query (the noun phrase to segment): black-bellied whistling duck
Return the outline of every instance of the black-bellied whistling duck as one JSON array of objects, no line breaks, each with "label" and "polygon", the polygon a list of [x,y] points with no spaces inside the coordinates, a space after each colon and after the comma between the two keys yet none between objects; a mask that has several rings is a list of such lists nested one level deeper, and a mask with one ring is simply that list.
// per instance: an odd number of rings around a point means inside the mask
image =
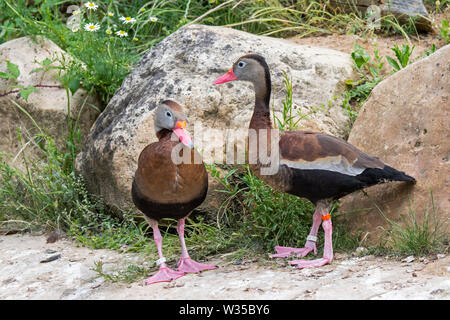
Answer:
[{"label": "black-bellied whistling duck", "polygon": [[[316,207],[313,217],[313,224],[304,248],[275,247],[277,252],[270,257],[286,257],[293,253],[302,258],[312,251],[316,254],[317,233],[321,223],[325,233],[324,252],[322,259],[310,260],[294,260],[289,263],[300,268],[325,265],[333,260],[332,236],[332,225],[329,210],[332,201],[362,188],[389,181],[403,181],[415,183],[415,179],[385,164],[377,158],[366,154],[344,140],[327,134],[304,131],[287,131],[280,132],[278,144],[278,169],[274,175],[263,175],[261,170],[263,166],[259,160],[254,165],[250,165],[252,172],[270,185],[285,192],[309,199]],[[255,54],[248,54],[238,59],[227,73],[215,80],[214,85],[236,80],[248,81],[253,83],[255,94],[255,105],[249,128],[255,130],[258,144],[257,151],[264,136],[271,138],[268,132],[272,129],[269,104],[271,91],[271,81],[269,68],[264,58]],[[265,145],[271,145],[269,140]]]},{"label": "black-bellied whistling duck", "polygon": [[[146,284],[169,281],[176,279],[189,272],[198,272],[216,268],[216,266],[198,263],[190,259],[185,243],[184,236],[185,218],[198,206],[204,201],[208,188],[208,176],[200,156],[193,147],[193,143],[186,130],[186,117],[180,105],[167,99],[159,105],[155,112],[154,122],[156,133],[159,141],[150,144],[143,149],[139,156],[138,165],[132,185],[132,199],[137,208],[142,211],[146,220],[152,228],[155,241],[160,259],[156,261],[160,268],[156,274],[146,280]],[[178,262],[178,270],[175,271],[167,267],[162,251],[162,238],[158,226],[158,221],[165,218],[178,219],[177,229],[180,239],[182,250],[181,258]],[[191,162],[175,164],[179,161],[172,161],[172,151],[181,141],[183,145],[178,155],[181,159],[184,152],[190,152]],[[172,133],[178,137],[172,137]]]}]

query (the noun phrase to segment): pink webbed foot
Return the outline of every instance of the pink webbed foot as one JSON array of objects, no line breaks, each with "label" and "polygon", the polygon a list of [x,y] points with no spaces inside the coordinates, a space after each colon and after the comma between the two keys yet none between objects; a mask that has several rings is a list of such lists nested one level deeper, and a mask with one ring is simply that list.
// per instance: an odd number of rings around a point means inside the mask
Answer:
[{"label": "pink webbed foot", "polygon": [[212,265],[199,263],[195,261],[188,257],[186,258],[180,258],[179,263],[178,261],[178,266],[177,270],[180,271],[187,273],[198,273],[205,270],[210,270],[215,269],[218,267],[214,265]]},{"label": "pink webbed foot", "polygon": [[332,261],[331,260],[327,258],[319,258],[321,259],[309,260],[304,260],[302,259],[290,261],[290,265],[296,265],[296,267],[302,269],[300,268],[319,267],[328,264]]},{"label": "pink webbed foot", "polygon": [[304,248],[297,248],[287,247],[275,246],[276,254],[271,254],[270,257],[273,258],[284,258],[294,254],[298,257],[304,257],[313,250],[315,255],[317,252],[316,246],[314,242],[307,241]]},{"label": "pink webbed foot", "polygon": [[145,282],[147,285],[160,282],[169,282],[173,280],[177,279],[185,275],[185,272],[175,271],[167,267],[161,267],[157,273],[151,277],[146,280]]}]

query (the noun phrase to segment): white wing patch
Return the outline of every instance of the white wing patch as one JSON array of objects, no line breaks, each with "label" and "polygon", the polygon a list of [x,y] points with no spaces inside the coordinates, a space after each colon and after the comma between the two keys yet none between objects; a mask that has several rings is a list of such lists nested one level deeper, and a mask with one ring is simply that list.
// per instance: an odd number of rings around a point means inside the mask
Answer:
[{"label": "white wing patch", "polygon": [[353,163],[350,163],[346,158],[341,155],[336,156],[321,158],[314,161],[307,161],[299,159],[291,161],[292,160],[282,159],[280,161],[280,165],[286,165],[289,167],[304,170],[313,170],[315,169],[320,170],[324,170],[342,173],[343,174],[354,176],[361,174],[366,168],[356,167],[353,166]]}]

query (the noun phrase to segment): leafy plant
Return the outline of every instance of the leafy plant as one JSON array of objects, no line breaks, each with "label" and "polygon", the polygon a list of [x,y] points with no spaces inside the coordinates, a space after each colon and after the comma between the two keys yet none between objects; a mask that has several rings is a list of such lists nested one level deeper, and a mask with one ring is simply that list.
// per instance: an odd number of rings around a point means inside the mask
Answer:
[{"label": "leafy plant", "polygon": [[383,78],[381,72],[384,65],[382,61],[383,57],[380,56],[378,50],[375,45],[373,53],[375,58],[373,60],[370,55],[366,50],[356,43],[354,45],[354,49],[351,55],[354,65],[359,77],[359,80],[347,80],[346,84],[351,88],[345,93],[342,105],[349,116],[352,123],[355,121],[360,109],[362,105],[368,98],[372,90]]},{"label": "leafy plant", "polygon": [[283,70],[283,81],[285,88],[285,98],[282,102],[283,106],[281,115],[280,119],[275,113],[275,111],[273,111],[274,124],[280,131],[296,130],[298,129],[298,125],[304,116],[301,116],[299,112],[293,113],[295,107],[293,104],[293,93],[292,78],[289,78],[286,71]]},{"label": "leafy plant", "polygon": [[445,19],[443,19],[439,28],[439,35],[445,42],[447,45],[450,41],[449,30],[450,30],[449,25],[449,21]]},{"label": "leafy plant", "polygon": [[401,49],[399,48],[397,44],[395,44],[393,48],[390,49],[394,52],[397,60],[389,56],[385,56],[391,66],[394,68],[394,71],[398,71],[401,69],[406,67],[410,62],[410,57],[413,51],[415,46],[411,47],[408,45],[403,44]]},{"label": "leafy plant", "polygon": [[426,55],[424,56],[428,56],[435,52],[436,52],[436,45],[434,44],[432,44],[432,46],[429,50],[425,50],[424,54]]},{"label": "leafy plant", "polygon": [[18,77],[20,76],[20,72],[19,67],[15,64],[9,61],[6,61],[8,72],[0,72],[0,78],[13,80],[16,84],[11,86],[7,90],[14,89],[19,89],[17,90],[12,90],[2,94],[0,96],[3,96],[12,93],[19,92],[19,93],[24,100],[27,101],[30,94],[31,93],[37,90],[35,86],[26,86],[18,84]]}]

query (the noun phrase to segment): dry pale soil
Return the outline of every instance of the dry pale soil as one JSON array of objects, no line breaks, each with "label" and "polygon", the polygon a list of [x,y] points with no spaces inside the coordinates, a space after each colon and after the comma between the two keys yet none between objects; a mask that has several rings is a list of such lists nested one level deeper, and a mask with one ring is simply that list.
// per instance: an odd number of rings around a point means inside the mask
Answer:
[{"label": "dry pale soil", "polygon": [[[438,255],[434,257],[412,257],[402,260],[389,259],[370,255],[360,257],[338,254],[332,264],[319,268],[299,270],[282,263],[263,264],[252,261],[243,261],[237,264],[221,255],[209,261],[218,265],[218,269],[196,274],[189,274],[169,283],[159,283],[151,285],[144,285],[144,279],[130,284],[108,282],[94,271],[95,261],[104,263],[104,271],[111,272],[124,269],[127,265],[145,263],[139,254],[123,253],[107,250],[93,250],[64,239],[48,244],[44,235],[0,235],[0,300],[11,299],[187,299],[254,300],[303,299],[405,299],[448,300],[450,296],[450,255]],[[56,256],[60,258],[49,262],[42,262]]]}]

